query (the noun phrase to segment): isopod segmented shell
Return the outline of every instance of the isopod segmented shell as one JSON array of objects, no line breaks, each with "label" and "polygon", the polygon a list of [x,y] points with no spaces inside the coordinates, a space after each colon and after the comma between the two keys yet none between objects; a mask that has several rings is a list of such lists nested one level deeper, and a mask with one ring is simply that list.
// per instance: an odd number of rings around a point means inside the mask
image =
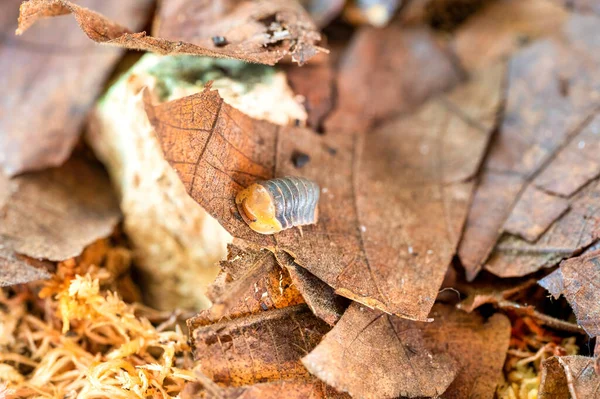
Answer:
[{"label": "isopod segmented shell", "polygon": [[292,227],[317,223],[318,216],[318,203],[320,191],[318,184],[308,179],[299,177],[283,177],[255,183],[238,193],[236,197],[236,204],[242,217],[252,230],[262,234],[273,234]]}]

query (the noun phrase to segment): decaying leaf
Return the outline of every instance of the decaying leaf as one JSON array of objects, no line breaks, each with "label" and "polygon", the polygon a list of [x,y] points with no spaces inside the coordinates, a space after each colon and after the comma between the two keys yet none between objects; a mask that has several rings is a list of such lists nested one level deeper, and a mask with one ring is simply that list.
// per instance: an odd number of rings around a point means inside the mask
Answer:
[{"label": "decaying leaf", "polygon": [[17,33],[22,33],[41,18],[69,14],[73,14],[79,25],[89,38],[96,42],[132,49],[151,51],[160,54],[189,54],[222,58],[231,58],[247,61],[272,65],[288,54],[301,65],[317,53],[325,50],[315,45],[320,39],[319,33],[308,15],[296,1],[280,0],[265,0],[258,3],[247,1],[237,2],[222,0],[222,7],[214,7],[212,3],[197,3],[190,1],[177,1],[163,2],[158,20],[157,37],[147,36],[145,32],[135,33],[95,12],[65,0],[31,0],[22,4]]},{"label": "decaying leaf", "polygon": [[248,386],[223,388],[213,382],[205,376],[199,377],[200,383],[190,383],[182,393],[182,399],[278,399],[282,398],[291,399],[350,399],[350,396],[344,393],[339,393],[316,378],[297,380],[288,380],[260,383]]},{"label": "decaying leaf", "polygon": [[597,398],[600,394],[600,377],[594,372],[594,359],[582,356],[561,356],[547,359],[542,364],[541,383],[538,396],[539,399],[576,399]]},{"label": "decaying leaf", "polygon": [[279,252],[277,260],[281,266],[286,268],[294,285],[300,292],[306,303],[316,316],[320,318],[331,326],[335,325],[342,315],[348,303],[341,297],[335,294],[334,290],[307,270],[296,264],[291,256],[283,252]]},{"label": "decaying leaf", "polygon": [[441,397],[445,399],[480,398],[493,399],[496,388],[503,379],[502,368],[509,345],[511,325],[509,319],[501,314],[495,314],[486,320],[478,314],[470,314],[456,310],[452,306],[442,305],[436,305],[432,311],[433,322],[421,326],[426,344],[433,352],[450,354],[459,364],[461,369],[455,379]]},{"label": "decaying leaf", "polygon": [[487,6],[467,20],[464,24],[459,27],[451,41],[451,47],[465,69],[472,71],[492,64],[502,57],[508,56],[528,42],[538,38],[553,34],[561,28],[568,15],[563,7],[550,1],[544,0],[503,0],[501,1],[489,1]]},{"label": "decaying leaf", "polygon": [[563,294],[571,306],[577,318],[578,324],[581,325],[590,336],[595,337],[600,335],[600,291],[598,288],[598,281],[600,274],[600,251],[593,251],[576,258],[572,258],[562,262],[559,268],[540,281],[539,284],[550,292],[555,299]]},{"label": "decaying leaf", "polygon": [[[469,279],[473,279],[491,254],[486,269],[502,277],[521,276],[551,265],[591,243],[594,229],[595,183],[591,183],[581,192],[575,192],[600,173],[597,161],[587,162],[597,143],[598,120],[590,121],[596,112],[600,79],[596,54],[599,20],[593,15],[573,15],[566,24],[561,38],[541,41],[515,55],[509,65],[507,104],[499,134],[492,146],[484,167],[482,182],[475,195],[459,253]],[[502,231],[513,232],[536,242],[532,244],[513,236],[504,235],[493,254],[492,250]],[[556,198],[567,193],[570,210],[552,224],[554,220],[564,212],[567,205],[563,198]],[[538,206],[541,200],[545,205],[537,207],[535,213],[527,212],[532,199]]]},{"label": "decaying leaf", "polygon": [[228,259],[221,262],[221,271],[213,284],[209,288],[209,296],[213,303],[212,307],[202,312],[188,321],[190,331],[200,326],[216,322],[224,317],[231,318],[237,318],[263,312],[272,309],[278,309],[305,303],[299,291],[292,284],[290,277],[286,271],[280,268],[273,254],[269,250],[250,249],[243,249],[234,245],[228,245]]},{"label": "decaying leaf", "polygon": [[19,253],[33,258],[60,261],[79,255],[87,245],[98,239],[110,235],[120,218],[118,204],[107,177],[101,167],[76,156],[60,167],[17,177],[10,182],[16,186],[2,208],[2,222],[0,226],[0,235],[3,245]]},{"label": "decaying leaf", "polygon": [[[250,118],[223,102],[217,92],[207,89],[202,93],[159,105],[152,105],[146,96],[148,118],[155,129],[167,159],[179,174],[188,192],[234,236],[264,247],[290,254],[295,262],[335,289],[338,294],[388,312],[414,319],[425,320],[435,298],[455,249],[469,201],[473,177],[487,142],[500,101],[504,68],[498,65],[477,77],[469,84],[440,99],[432,101],[409,118],[393,120],[368,135],[335,131],[322,136],[305,129],[277,126]],[[253,232],[241,218],[234,203],[235,193],[257,180],[297,174],[314,180],[323,188],[319,206],[320,219],[318,224],[267,236]],[[292,161],[294,150],[308,154],[311,161],[299,170]]]},{"label": "decaying leaf", "polygon": [[435,305],[431,313],[434,318],[432,323],[413,322],[372,310],[354,303],[334,328],[324,339],[303,361],[309,371],[338,389],[349,392],[353,397],[368,398],[394,398],[400,395],[409,397],[442,395],[443,398],[463,398],[467,397],[492,398],[497,385],[502,379],[501,371],[510,337],[510,323],[504,315],[496,314],[486,321],[479,315],[465,313],[447,305]]},{"label": "decaying leaf", "polygon": [[213,324],[196,328],[193,332],[194,355],[201,367],[201,371],[215,382],[222,382],[229,386],[241,386],[264,382],[291,379],[307,379],[310,375],[299,360],[315,347],[330,327],[325,323],[313,315],[306,305],[302,304],[230,320],[226,320]]},{"label": "decaying leaf", "polygon": [[331,131],[340,129],[349,131],[367,129],[374,122],[415,109],[431,96],[451,87],[460,80],[461,72],[453,63],[448,51],[439,43],[431,32],[423,28],[403,29],[396,26],[390,26],[384,29],[363,28],[357,33],[343,55],[336,83],[338,93],[336,107],[326,122],[326,130]]},{"label": "decaying leaf", "polygon": [[[0,102],[0,165],[6,174],[15,175],[24,172],[58,166],[68,158],[81,130],[86,114],[122,53],[120,49],[100,48],[80,34],[75,21],[61,20],[49,27],[43,24],[32,29],[24,39],[14,37],[21,0],[5,0],[0,3],[0,85],[6,94]],[[141,27],[147,21],[152,4],[151,0],[118,1],[88,0],[89,4],[110,15],[119,18],[136,29]]]},{"label": "decaying leaf", "polygon": [[457,375],[459,366],[454,359],[444,353],[436,354],[431,353],[417,324],[355,303],[351,305],[336,325],[313,351],[302,360],[307,369],[319,378],[338,390],[349,393],[352,397],[367,398],[395,398],[401,396],[413,397],[438,395],[444,392]]}]

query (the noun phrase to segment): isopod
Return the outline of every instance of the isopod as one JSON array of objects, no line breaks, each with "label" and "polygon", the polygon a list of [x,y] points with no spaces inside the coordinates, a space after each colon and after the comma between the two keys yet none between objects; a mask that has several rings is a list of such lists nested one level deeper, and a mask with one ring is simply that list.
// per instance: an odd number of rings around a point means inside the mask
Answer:
[{"label": "isopod", "polygon": [[262,234],[273,234],[292,227],[318,223],[318,203],[320,191],[318,184],[308,179],[300,177],[283,177],[255,183],[237,193],[235,202],[242,217],[252,230]]}]

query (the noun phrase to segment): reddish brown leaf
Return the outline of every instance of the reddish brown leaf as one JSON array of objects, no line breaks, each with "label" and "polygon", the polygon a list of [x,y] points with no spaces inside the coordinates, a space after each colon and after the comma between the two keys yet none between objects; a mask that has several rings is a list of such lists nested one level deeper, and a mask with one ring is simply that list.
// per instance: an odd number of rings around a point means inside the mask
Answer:
[{"label": "reddish brown leaf", "polygon": [[600,291],[598,288],[598,284],[600,273],[600,251],[594,251],[586,254],[579,257],[570,259],[561,263],[559,268],[538,282],[540,285],[545,288],[556,298],[563,294],[571,306],[577,318],[578,324],[585,329],[588,334],[593,337],[600,335]]},{"label": "reddish brown leaf", "polygon": [[[21,6],[18,33],[21,33],[41,18],[67,14],[73,14],[81,28],[93,41],[125,48],[150,51],[162,54],[188,54],[224,58],[231,58],[272,65],[288,54],[301,65],[314,55],[324,50],[314,45],[321,38],[310,18],[296,1],[275,0],[262,1],[259,6],[250,1],[239,2],[224,15],[219,12],[217,16],[210,10],[223,10],[217,7],[209,7],[209,3],[202,3],[198,8],[190,6],[188,1],[163,2],[162,13],[159,18],[158,37],[147,36],[145,32],[133,33],[126,28],[93,11],[64,0],[30,0]],[[213,37],[224,36],[228,43],[223,46],[214,43]]]},{"label": "reddish brown leaf", "polygon": [[[599,36],[599,20],[592,15],[582,16],[575,15],[566,23],[561,39],[549,40],[539,42],[519,53],[511,60],[506,110],[499,134],[493,145],[484,166],[483,183],[476,193],[459,253],[470,279],[474,278],[491,252],[502,231],[502,226],[511,216],[511,209],[520,210],[523,205],[518,205],[521,195],[532,181],[537,187],[535,178],[545,167],[554,162],[564,163],[567,156],[557,157],[557,153],[564,147],[563,151],[573,150],[569,145],[597,110],[600,77],[597,73],[600,60],[589,56],[599,44],[594,41]],[[549,263],[549,259],[528,260],[531,265],[521,267],[504,260],[498,261],[493,258],[501,255],[494,254],[487,268],[494,273],[504,277],[523,275]],[[563,176],[572,169],[575,183],[580,187],[594,174],[570,167],[563,167]],[[575,234],[559,237],[563,241],[569,238],[577,242],[569,245],[559,244],[560,248],[575,246],[574,250],[589,243],[590,237]],[[551,236],[557,234],[556,222],[536,243],[537,247],[550,247]],[[501,242],[498,250],[503,251],[502,246],[527,247],[526,243],[514,244],[515,238],[509,237]],[[557,213],[553,207],[548,207],[550,214],[536,217],[545,221],[542,225],[553,219]],[[577,205],[571,200],[571,210],[560,219],[558,224],[578,211],[572,209]],[[542,189],[547,183],[548,179],[541,181]],[[505,267],[514,269],[506,272]],[[581,218],[576,224],[581,225]]]},{"label": "reddish brown leaf", "polygon": [[423,323],[411,322],[355,303],[350,306],[338,323],[316,348],[302,360],[310,372],[336,389],[349,393],[352,397],[369,398],[395,398],[401,396],[415,397],[420,396],[434,396],[443,393],[454,379],[458,371],[458,363],[445,353],[433,354],[429,351],[419,326]]},{"label": "reddish brown leaf", "polygon": [[87,245],[98,239],[110,235],[120,217],[119,207],[107,177],[101,168],[75,156],[61,167],[18,177],[10,181],[13,188],[1,211],[0,236],[4,247],[33,258],[60,261],[79,255]]},{"label": "reddish brown leaf", "polygon": [[384,29],[363,28],[356,34],[343,56],[339,73],[337,77],[338,102],[333,112],[326,122],[326,130],[331,131],[340,129],[354,131],[368,128],[374,122],[414,109],[431,96],[451,87],[460,80],[460,72],[455,66],[444,48],[429,31],[422,29],[402,29],[396,26],[390,26]]},{"label": "reddish brown leaf", "polygon": [[[0,165],[8,175],[15,175],[26,171],[37,170],[60,165],[68,158],[81,130],[87,111],[101,90],[105,81],[122,53],[120,49],[100,48],[80,34],[75,22],[62,19],[50,27],[42,23],[30,31],[25,39],[14,37],[21,0],[5,0],[0,3],[0,85],[7,94],[0,101]],[[141,27],[147,20],[152,4],[151,0],[118,1],[88,0],[89,4],[112,16],[119,18],[136,29]]]},{"label": "reddish brown leaf", "polygon": [[511,325],[509,319],[501,314],[495,314],[487,320],[477,314],[470,314],[456,310],[451,306],[438,305],[432,310],[433,323],[423,325],[424,338],[427,346],[434,352],[447,353],[459,362],[460,370],[455,379],[442,396],[445,399],[480,398],[493,398],[497,387],[503,380],[502,370],[509,345]]},{"label": "reddish brown leaf", "polygon": [[560,29],[568,15],[564,8],[547,0],[504,0],[502,1],[493,1],[459,27],[453,39],[451,45],[462,65],[468,70],[473,70],[488,66],[519,49],[526,42],[541,37],[553,34]]},{"label": "reddish brown leaf", "polygon": [[314,348],[329,328],[324,322],[314,316],[305,304],[271,311],[232,320],[227,320],[207,326],[197,328],[193,331],[195,360],[200,362],[202,372],[214,381],[224,383],[230,386],[244,386],[262,382],[292,379],[307,379],[310,375],[299,360]]},{"label": "reddish brown leaf", "polygon": [[594,372],[594,359],[582,356],[564,356],[560,357],[552,357],[543,361],[542,365],[541,382],[538,397],[540,399],[578,399],[597,398],[600,394],[600,377]]},{"label": "reddish brown leaf", "polygon": [[[160,139],[166,158],[177,171],[189,193],[233,235],[264,247],[274,247],[293,256],[295,262],[335,289],[338,294],[397,315],[420,320],[426,319],[455,249],[471,193],[471,182],[493,125],[492,121],[500,102],[503,67],[497,67],[476,78],[473,82],[440,99],[431,102],[409,118],[391,121],[366,137],[361,133],[330,132],[322,137],[306,129],[284,128],[250,118],[222,102],[217,92],[206,90],[199,94],[156,106],[147,104],[148,116]],[[287,230],[272,236],[261,235],[250,230],[239,215],[233,199],[237,192],[257,180],[288,175],[300,175],[317,181],[323,190],[319,205],[320,222],[316,225]],[[310,162],[299,170],[293,164],[291,154],[296,151],[310,155]]]}]

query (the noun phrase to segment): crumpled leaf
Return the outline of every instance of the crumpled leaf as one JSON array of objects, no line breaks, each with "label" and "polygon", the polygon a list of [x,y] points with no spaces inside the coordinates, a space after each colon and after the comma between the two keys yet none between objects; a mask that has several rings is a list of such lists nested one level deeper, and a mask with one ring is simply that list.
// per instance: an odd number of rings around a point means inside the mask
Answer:
[{"label": "crumpled leaf", "polygon": [[435,305],[432,312],[435,320],[431,323],[412,322],[353,304],[334,328],[310,354],[304,358],[303,362],[311,372],[334,387],[349,392],[353,397],[370,398],[394,398],[400,395],[411,397],[440,395],[444,398],[462,398],[469,397],[492,398],[497,385],[502,379],[502,368],[510,336],[510,323],[504,315],[496,314],[486,321],[479,315],[465,313],[447,305]]},{"label": "crumpled leaf", "polygon": [[541,382],[538,397],[540,399],[573,399],[596,398],[600,392],[600,377],[594,372],[594,359],[582,356],[563,356],[559,357],[552,357],[543,361],[542,365]]},{"label": "crumpled leaf", "polygon": [[[600,59],[589,54],[596,54],[599,19],[591,15],[573,15],[565,25],[562,38],[538,42],[514,56],[509,67],[507,103],[499,133],[485,162],[482,181],[476,192],[459,251],[459,255],[471,281],[485,263],[502,231],[510,231],[536,241],[534,245],[513,236],[504,236],[489,259],[486,268],[500,277],[521,276],[535,271],[544,266],[551,266],[563,258],[590,244],[593,239],[595,193],[589,186],[580,193],[575,192],[600,173],[597,161],[586,163],[596,149],[598,122],[590,120],[596,112],[600,79],[598,72]],[[526,215],[535,226],[531,232],[529,222],[515,220],[524,216],[529,196],[540,198],[549,205]],[[567,205],[558,197],[566,193],[569,197],[570,210],[549,226],[564,210]]]},{"label": "crumpled leaf", "polygon": [[571,306],[577,318],[578,324],[592,337],[600,336],[600,291],[598,288],[598,277],[600,274],[600,251],[594,251],[575,258],[572,258],[562,262],[559,268],[541,280],[540,279],[539,284],[550,292],[556,300],[560,295],[564,295]]},{"label": "crumpled leaf", "polygon": [[120,218],[118,203],[105,172],[98,166],[75,155],[61,167],[24,175],[10,180],[10,193],[0,211],[0,243],[3,248],[32,258],[59,261],[78,256],[86,246],[100,238],[110,235]]},{"label": "crumpled leaf", "polygon": [[[368,305],[408,318],[425,320],[453,255],[470,198],[472,180],[489,137],[500,102],[503,68],[499,66],[487,71],[467,85],[440,99],[432,101],[409,118],[393,120],[368,135],[334,131],[322,136],[305,129],[277,126],[250,118],[222,102],[217,92],[207,89],[201,93],[153,107],[146,96],[148,117],[158,136],[167,159],[179,174],[189,194],[234,236],[260,246],[290,254],[295,262],[335,289],[338,294]],[[288,175],[300,175],[317,181],[322,189],[319,224],[267,236],[252,232],[239,215],[233,199],[237,192],[257,180]],[[295,150],[310,155],[310,163],[297,170],[291,159]]]},{"label": "crumpled leaf", "polygon": [[[41,24],[30,31],[25,39],[14,37],[21,0],[5,0],[0,3],[0,85],[6,94],[0,102],[0,165],[6,174],[10,176],[29,171],[58,166],[68,158],[79,136],[86,114],[123,51],[115,49],[100,48],[80,34],[74,21],[64,20],[56,21],[51,27]],[[101,11],[119,18],[136,29],[142,27],[149,17],[153,2],[149,0],[120,1],[88,0]]]},{"label": "crumpled leaf", "polygon": [[336,389],[349,393],[352,397],[367,398],[395,398],[401,396],[415,397],[422,396],[435,396],[444,392],[457,375],[459,367],[456,361],[446,353],[432,354],[427,346],[422,332],[415,323],[354,303],[348,309],[336,325],[313,351],[303,358],[302,362],[310,372]]},{"label": "crumpled leaf", "polygon": [[[95,12],[65,0],[30,0],[21,6],[18,33],[22,33],[41,18],[69,14],[73,14],[79,25],[89,38],[96,42],[132,49],[152,51],[161,54],[188,54],[222,58],[233,58],[245,61],[272,65],[288,54],[301,65],[317,53],[325,50],[315,45],[320,39],[320,35],[308,15],[296,1],[280,0],[264,0],[258,3],[250,1],[235,2],[225,1],[224,7],[213,7],[212,3],[189,4],[189,0],[163,2],[158,20],[157,37],[147,36],[145,32],[135,33]],[[214,43],[212,37],[223,36],[229,44],[221,46]],[[224,9],[228,11],[226,15],[221,14]]]},{"label": "crumpled leaf", "polygon": [[325,126],[327,131],[342,129],[351,131],[367,129],[375,122],[415,109],[431,96],[455,85],[461,79],[461,71],[454,64],[447,50],[435,38],[431,32],[423,28],[400,28],[393,25],[384,29],[362,28],[354,37],[342,57],[336,83],[338,93],[336,107],[326,121]]},{"label": "crumpled leaf", "polygon": [[240,386],[284,379],[304,379],[309,377],[308,372],[299,360],[314,348],[329,329],[326,323],[315,317],[306,305],[302,304],[230,320],[226,320],[213,324],[196,328],[192,333],[195,360],[199,362],[202,373],[215,382],[233,386]]}]

